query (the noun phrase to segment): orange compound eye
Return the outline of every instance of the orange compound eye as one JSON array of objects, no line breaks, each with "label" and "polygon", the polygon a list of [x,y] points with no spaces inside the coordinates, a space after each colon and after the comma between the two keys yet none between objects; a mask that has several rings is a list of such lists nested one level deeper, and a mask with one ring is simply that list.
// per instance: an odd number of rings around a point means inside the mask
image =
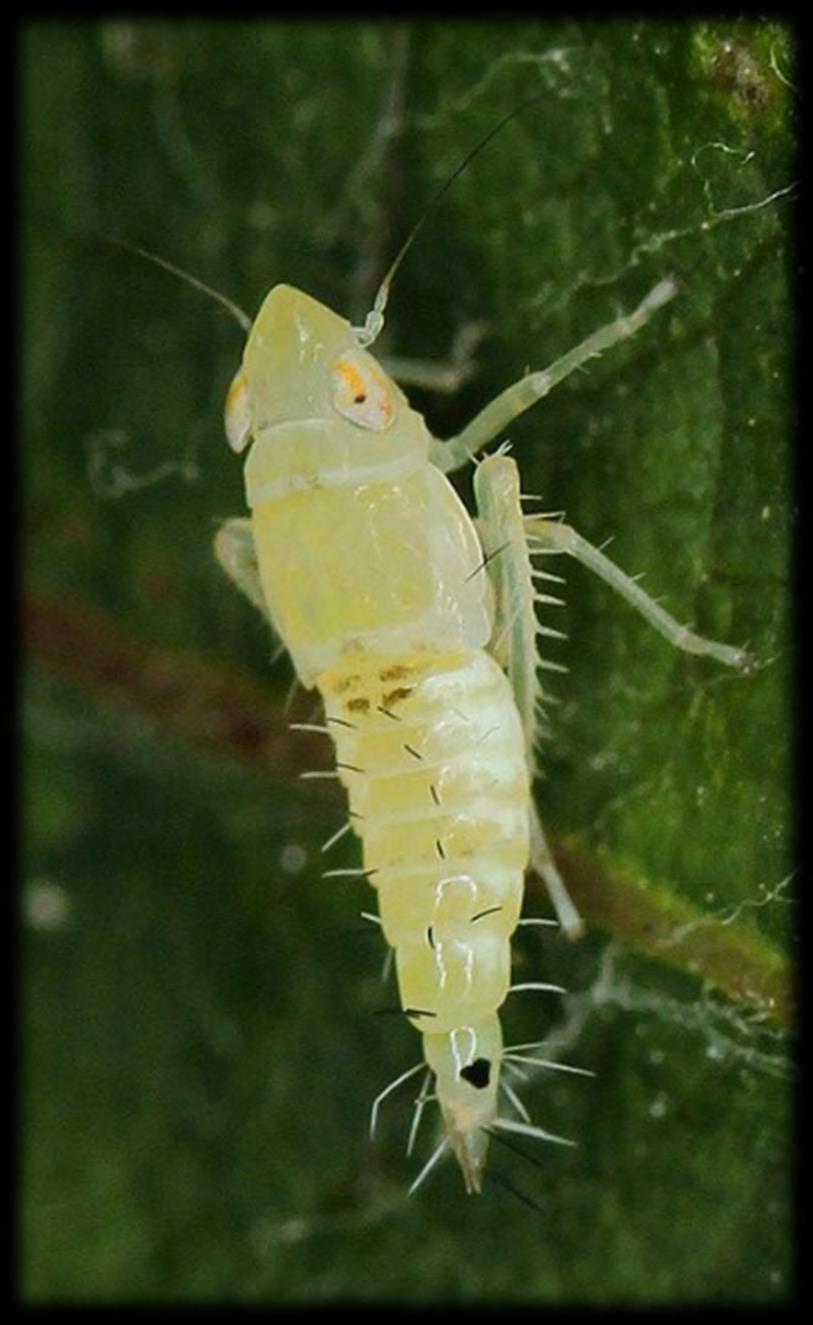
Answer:
[{"label": "orange compound eye", "polygon": [[244,450],[250,439],[252,422],[247,379],[242,366],[235,375],[227,393],[224,410],[224,421],[227,440],[232,450],[238,453]]},{"label": "orange compound eye", "polygon": [[339,414],[361,427],[376,431],[383,431],[391,425],[396,414],[392,390],[386,376],[374,361],[359,353],[347,352],[336,361],[333,374],[334,384],[333,405]]}]

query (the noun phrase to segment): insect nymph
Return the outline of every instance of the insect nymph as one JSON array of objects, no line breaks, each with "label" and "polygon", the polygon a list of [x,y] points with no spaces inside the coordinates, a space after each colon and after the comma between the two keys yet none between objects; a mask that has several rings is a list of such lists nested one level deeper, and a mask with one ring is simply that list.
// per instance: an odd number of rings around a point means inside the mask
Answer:
[{"label": "insect nymph", "polygon": [[470,1193],[480,1192],[491,1128],[506,1127],[546,1136],[542,1130],[501,1118],[498,1110],[503,1044],[498,1011],[510,990],[510,938],[521,917],[524,873],[531,863],[545,880],[560,923],[572,937],[581,925],[548,849],[531,794],[540,697],[536,602],[556,601],[538,587],[560,577],[534,567],[535,554],[569,552],[603,577],[675,645],[746,671],[752,661],[745,651],[702,639],[677,623],[618,568],[564,523],[522,513],[517,465],[499,450],[475,468],[476,526],[445,477],[499,438],[508,422],[584,361],[635,332],[677,292],[670,278],[653,289],[634,312],[600,329],[544,372],[531,373],[499,395],[456,438],[440,443],[366,347],[372,339],[313,298],[285,284],[271,289],[250,329],[243,360],[226,400],[226,429],[233,450],[246,451],[245,480],[250,519],[229,520],[220,529],[215,549],[224,568],[268,617],[290,653],[302,686],[319,689],[336,749],[337,771],[349,797],[350,823],[363,844],[363,872],[376,892],[383,936],[393,948],[402,1010],[422,1037],[423,1057],[433,1079],[446,1136],[429,1163],[451,1147]]}]

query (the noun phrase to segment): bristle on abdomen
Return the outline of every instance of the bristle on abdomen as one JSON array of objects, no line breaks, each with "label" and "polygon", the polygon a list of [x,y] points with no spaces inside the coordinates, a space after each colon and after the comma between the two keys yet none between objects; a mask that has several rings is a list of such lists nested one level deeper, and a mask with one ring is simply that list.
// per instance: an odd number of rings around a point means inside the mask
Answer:
[{"label": "bristle on abdomen", "polygon": [[402,1006],[420,1031],[436,1035],[480,1023],[502,1004],[510,983],[510,937],[520,913],[528,851],[529,776],[522,729],[509,683],[497,663],[484,652],[443,656],[428,654],[395,659],[357,654],[319,678],[328,724],[335,741],[339,776],[348,790],[352,822],[363,843],[364,871],[377,891],[384,936],[394,949]]}]

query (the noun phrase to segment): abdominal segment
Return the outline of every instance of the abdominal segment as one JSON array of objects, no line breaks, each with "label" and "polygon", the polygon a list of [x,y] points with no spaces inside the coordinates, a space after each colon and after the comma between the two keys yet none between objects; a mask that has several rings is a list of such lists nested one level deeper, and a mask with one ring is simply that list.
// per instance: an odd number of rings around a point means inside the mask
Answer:
[{"label": "abdominal segment", "polygon": [[404,658],[372,657],[359,651],[319,678],[328,724],[335,742],[339,776],[348,790],[352,825],[363,842],[364,871],[378,894],[383,933],[394,950],[402,1008],[422,1034],[443,1034],[481,1023],[501,1006],[510,984],[510,937],[519,917],[528,855],[529,774],[521,725],[509,682],[497,664],[487,653],[414,654]]}]

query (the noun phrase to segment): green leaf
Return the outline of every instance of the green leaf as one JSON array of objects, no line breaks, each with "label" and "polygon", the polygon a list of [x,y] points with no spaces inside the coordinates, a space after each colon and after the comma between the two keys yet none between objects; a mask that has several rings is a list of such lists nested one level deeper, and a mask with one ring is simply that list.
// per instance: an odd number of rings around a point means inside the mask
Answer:
[{"label": "green leaf", "polygon": [[[794,179],[793,34],[781,23],[619,21],[597,23],[36,22],[23,31],[23,248],[24,572],[34,605],[26,693],[23,1290],[27,1302],[785,1302],[791,1294],[788,1145],[791,910],[789,635],[790,227]],[[427,220],[395,280],[382,352],[439,361],[467,322],[488,321],[474,375],[454,397],[413,392],[436,435],[449,436],[527,367],[543,367],[674,272],[683,293],[638,335],[569,380],[509,430],[525,485],[612,557],[702,634],[752,648],[762,665],[752,678],[676,653],[607,588],[573,565],[555,624],[570,636],[551,656],[571,669],[557,685],[538,804],[590,931],[584,942],[518,937],[514,969],[574,991],[561,1005],[526,994],[504,1010],[510,1041],[556,1034],[596,1081],[556,1074],[519,1086],[536,1122],[580,1148],[534,1148],[531,1162],[495,1144],[492,1169],[545,1208],[540,1216],[495,1182],[474,1202],[446,1165],[408,1202],[404,1194],[431,1142],[429,1125],[406,1162],[411,1089],[387,1101],[375,1147],[364,1135],[371,1098],[416,1059],[419,1044],[401,1017],[372,1015],[396,996],[379,982],[380,942],[354,932],[372,894],[319,878],[323,866],[357,863],[349,840],[320,855],[342,816],[340,797],[296,773],[330,761],[315,735],[293,742],[285,722],[310,716],[307,695],[283,713],[291,669],[275,664],[264,625],[221,577],[210,551],[217,520],[243,510],[241,467],[222,441],[222,401],[241,352],[242,334],[219,306],[106,241],[123,239],[182,267],[253,313],[275,281],[295,283],[358,322],[406,233],[468,151],[515,107],[541,94],[475,159]],[[547,905],[532,882],[528,911]]]}]

